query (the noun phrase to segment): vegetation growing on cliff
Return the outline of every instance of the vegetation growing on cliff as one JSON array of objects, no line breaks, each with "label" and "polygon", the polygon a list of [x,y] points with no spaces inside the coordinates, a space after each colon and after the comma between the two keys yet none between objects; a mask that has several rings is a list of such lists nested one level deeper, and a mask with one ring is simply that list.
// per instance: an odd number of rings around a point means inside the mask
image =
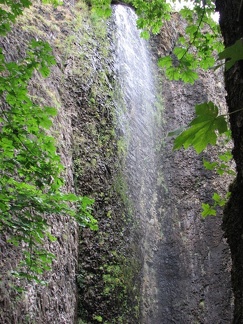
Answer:
[{"label": "vegetation growing on cliff", "polygon": [[[73,193],[65,193],[62,188],[64,183],[62,175],[63,167],[56,148],[56,143],[49,130],[52,125],[51,118],[57,114],[56,109],[48,106],[42,106],[38,104],[39,100],[30,95],[28,89],[30,81],[36,72],[40,73],[44,78],[50,74],[50,68],[55,62],[50,46],[45,42],[32,39],[26,51],[26,55],[19,62],[6,60],[4,50],[0,50],[0,65],[1,73],[0,82],[1,104],[0,161],[1,177],[0,181],[1,187],[1,195],[0,204],[1,210],[0,229],[6,237],[8,243],[17,246],[21,246],[22,259],[17,269],[13,273],[19,278],[33,279],[41,283],[40,275],[50,269],[52,261],[55,255],[44,248],[45,240],[55,241],[55,236],[50,232],[48,218],[52,214],[67,214],[74,217],[81,226],[88,226],[93,229],[97,229],[97,223],[89,212],[93,201],[86,197],[77,196]],[[23,0],[17,3],[13,1],[2,1],[6,6],[1,9],[1,22],[0,29],[1,35],[6,35],[10,30],[11,25],[26,7],[30,6],[31,2]]]},{"label": "vegetation growing on cliff", "polygon": [[[114,102],[115,85],[112,54],[110,50],[110,34],[114,31],[108,28],[103,20],[94,16],[86,9],[87,15],[80,28],[73,36],[73,42],[81,45],[84,58],[80,59],[80,53],[74,46],[72,52],[72,63],[70,68],[76,66],[68,80],[69,93],[73,102],[79,101],[81,109],[77,109],[77,116],[73,118],[72,125],[74,132],[74,149],[73,154],[75,181],[78,193],[84,193],[95,198],[94,211],[95,216],[99,223],[99,232],[93,232],[86,228],[81,231],[79,243],[79,263],[77,271],[78,299],[78,317],[81,322],[90,323],[102,321],[103,323],[122,322],[128,321],[136,323],[138,314],[138,298],[137,285],[140,266],[137,256],[136,246],[131,252],[130,241],[123,238],[128,237],[133,225],[129,217],[129,205],[126,193],[125,182],[121,174],[121,162],[123,153],[121,141],[117,140],[115,129],[116,122]],[[93,28],[84,28],[85,24]],[[76,84],[80,85],[78,90]]]},{"label": "vegetation growing on cliff", "polygon": [[[26,191],[30,187],[28,201],[35,203],[28,215],[33,224],[35,231],[30,231],[32,224],[25,226],[23,235],[13,236],[12,241],[4,244],[5,251],[17,252],[17,257],[26,250],[26,262],[30,262],[31,268],[22,263],[15,273],[18,277],[32,279],[42,283],[45,281],[54,285],[55,295],[61,280],[69,273],[68,281],[74,285],[77,277],[78,302],[77,311],[79,321],[92,322],[119,320],[123,321],[138,316],[138,296],[134,283],[138,278],[139,262],[133,260],[134,253],[127,252],[128,242],[123,242],[132,224],[127,222],[127,209],[121,197],[126,195],[119,174],[119,160],[116,146],[112,100],[112,68],[109,56],[110,45],[105,22],[92,15],[84,1],[77,1],[74,5],[60,6],[54,9],[49,5],[33,4],[17,22],[17,28],[13,28],[12,34],[6,38],[7,47],[3,49],[7,62],[18,59],[18,63],[24,65],[30,63],[26,56],[25,46],[29,39],[35,37],[42,40],[35,51],[39,59],[38,64],[33,66],[33,71],[25,85],[27,102],[32,106],[31,115],[15,106],[21,114],[22,125],[33,125],[33,131],[26,141],[31,152],[27,151],[26,160],[30,161],[31,171],[26,164],[22,179],[13,179],[22,183],[26,178],[29,182]],[[19,304],[5,290],[16,281],[6,273],[11,267],[4,267],[2,288],[4,299],[10,301],[9,313]],[[63,179],[68,174],[61,164],[59,154],[64,162],[68,159],[68,172],[75,174],[74,185],[77,193],[80,197],[66,191]],[[81,227],[79,241],[75,241],[75,227],[66,214],[76,217],[78,204],[81,209]],[[38,51],[42,44],[48,51],[44,53],[53,64],[52,51],[57,58],[57,67],[45,66]],[[46,298],[46,292],[52,291],[52,287],[41,287],[32,283],[28,286],[39,292],[38,302]],[[80,244],[79,259],[69,264],[65,264],[66,253],[72,249],[71,261],[76,258],[77,244]],[[92,200],[82,196],[83,194],[96,199],[91,211],[99,222],[99,232],[90,230],[98,227],[96,222],[89,214]],[[47,159],[42,163],[41,157],[35,167],[35,159],[31,156],[39,149],[44,149],[41,153]],[[51,76],[43,81],[41,75],[35,68],[44,66],[45,77],[52,68]],[[46,173],[44,178],[38,179],[35,175],[42,166]],[[53,271],[46,272],[50,267],[56,250],[61,252],[53,263]],[[23,206],[27,199],[19,206],[20,221],[25,217]],[[70,129],[73,142],[69,143],[70,139],[62,129],[63,126]],[[4,237],[11,234],[11,226],[2,228]],[[43,221],[43,234],[39,231],[37,221]],[[4,309],[0,314],[0,318],[6,318],[8,310]],[[39,255],[34,251],[35,237],[39,238],[35,250],[39,249]],[[65,124],[63,110],[71,124]],[[31,251],[28,245],[30,234],[35,236],[31,240]],[[47,38],[51,41],[52,49],[44,42]],[[19,221],[13,212],[11,222]],[[51,147],[46,147],[44,138],[48,139]],[[38,134],[43,141],[43,146],[36,138]],[[52,133],[57,139],[57,150],[53,138]],[[53,103],[58,107],[58,111],[51,107]],[[72,181],[68,178],[68,187],[72,186]],[[20,244],[16,249],[11,242]],[[4,111],[10,110],[6,102]],[[65,297],[70,300],[70,290]],[[37,320],[44,315],[37,313]],[[59,276],[58,272],[60,268],[64,271]],[[35,315],[27,314],[28,319]],[[11,36],[11,45],[7,43]],[[98,296],[94,304],[94,295]],[[32,199],[32,192],[37,199]],[[21,314],[18,318],[26,316]],[[25,223],[30,220],[24,219]]]}]

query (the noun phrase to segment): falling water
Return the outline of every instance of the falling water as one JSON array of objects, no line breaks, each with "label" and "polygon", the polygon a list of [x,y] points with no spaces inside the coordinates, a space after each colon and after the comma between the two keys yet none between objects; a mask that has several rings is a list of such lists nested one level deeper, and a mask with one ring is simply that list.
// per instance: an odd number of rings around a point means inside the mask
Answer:
[{"label": "falling water", "polygon": [[154,75],[155,68],[151,61],[151,54],[146,41],[140,37],[140,33],[136,26],[136,15],[132,9],[125,6],[118,5],[114,7],[114,16],[116,27],[116,38],[117,36],[115,55],[117,76],[120,87],[119,93],[122,99],[117,100],[117,105],[120,133],[122,133],[127,146],[126,166],[125,170],[129,192],[128,194],[133,204],[135,212],[134,218],[140,225],[142,230],[141,247],[143,258],[142,291],[141,294],[141,323],[150,324],[157,307],[157,300],[156,275],[153,267],[154,257],[157,247],[157,243],[160,237],[160,231],[155,209],[156,201],[156,158],[155,149],[156,129],[155,118],[157,114],[156,109],[156,89],[155,85],[156,81]]},{"label": "falling water", "polygon": [[229,323],[231,314],[231,294],[229,276],[226,264],[228,257],[228,251],[223,240],[218,219],[209,219],[204,222],[200,219],[201,203],[202,196],[206,197],[213,188],[217,188],[216,177],[209,184],[209,178],[202,179],[202,163],[200,157],[183,152],[171,153],[172,145],[168,140],[159,147],[163,133],[182,120],[187,123],[186,116],[191,114],[195,104],[207,98],[212,91],[201,86],[205,84],[205,76],[192,89],[179,83],[163,81],[163,91],[165,106],[163,113],[164,125],[159,118],[160,110],[158,103],[156,68],[152,61],[153,56],[146,41],[140,38],[140,33],[136,27],[136,14],[128,7],[116,5],[114,11],[116,42],[115,57],[118,88],[116,92],[117,96],[118,133],[126,144],[127,149],[125,162],[124,173],[128,187],[128,195],[134,207],[133,218],[141,230],[140,242],[142,261],[141,288],[141,313],[139,324],[185,323]]}]

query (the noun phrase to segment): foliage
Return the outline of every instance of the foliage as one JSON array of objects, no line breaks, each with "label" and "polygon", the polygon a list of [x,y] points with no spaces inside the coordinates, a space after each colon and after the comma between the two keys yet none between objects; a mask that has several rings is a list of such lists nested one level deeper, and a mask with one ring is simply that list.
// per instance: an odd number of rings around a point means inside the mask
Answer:
[{"label": "foliage", "polygon": [[228,131],[223,134],[224,138],[223,139],[219,145],[224,148],[223,153],[218,155],[218,160],[216,161],[211,162],[205,159],[203,161],[204,167],[208,170],[215,170],[217,174],[221,176],[222,175],[226,173],[226,174],[230,175],[235,176],[235,171],[232,170],[232,161],[233,157],[231,151],[227,149],[226,148],[229,141],[231,141],[231,133],[232,132]]},{"label": "foliage", "polygon": [[98,315],[96,315],[92,318],[95,320],[100,323],[104,322],[103,321],[103,320],[102,316]]},{"label": "foliage", "polygon": [[224,133],[228,130],[226,121],[223,115],[218,116],[218,108],[211,102],[196,105],[195,109],[196,113],[196,118],[193,119],[189,125],[189,128],[176,137],[174,144],[174,149],[180,149],[183,145],[186,150],[190,145],[194,147],[197,153],[201,153],[207,146],[209,144],[215,145],[217,140],[216,130],[220,134]]},{"label": "foliage", "polygon": [[[178,149],[183,146],[186,150],[190,145],[195,149],[198,154],[205,150],[209,144],[223,147],[223,153],[217,155],[217,160],[213,161],[209,161],[203,158],[203,164],[206,170],[214,171],[220,176],[227,174],[231,176],[235,176],[235,172],[232,168],[232,153],[227,149],[227,145],[231,138],[231,133],[228,129],[227,122],[224,115],[218,115],[218,108],[211,102],[198,105],[196,105],[196,118],[192,120],[189,126],[186,130],[179,129],[169,133],[169,136],[176,136],[174,143],[174,149]],[[202,210],[201,214],[204,219],[207,216],[215,216],[217,213],[217,207],[224,207],[230,196],[230,192],[227,192],[223,198],[219,193],[215,192],[212,197],[213,204],[211,205],[207,203],[202,203]],[[179,132],[180,136],[177,136]]]},{"label": "foliage", "polygon": [[106,18],[110,16],[111,14],[111,10],[110,3],[111,5],[111,0],[89,0],[91,1],[87,1],[91,4],[92,8],[92,13],[97,16],[100,17],[106,17]]},{"label": "foliage", "polygon": [[[193,84],[198,77],[197,68],[208,69],[214,67],[216,62],[216,54],[218,54],[218,60],[226,60],[225,68],[227,70],[233,66],[236,62],[243,59],[243,44],[241,39],[237,41],[231,46],[225,49],[220,38],[220,34],[219,25],[211,18],[215,10],[215,5],[214,1],[208,0],[202,1],[194,0],[194,5],[192,9],[185,7],[180,11],[180,15],[184,18],[187,24],[185,30],[185,35],[180,35],[178,42],[170,55],[160,58],[158,64],[161,67],[165,69],[166,76],[171,80],[181,80]],[[190,123],[186,128],[180,129],[173,132],[169,135],[178,135],[175,140],[174,145],[174,149],[178,149],[183,146],[185,149],[192,145],[198,154],[206,149],[209,144],[216,145],[218,137],[224,135],[229,138],[229,133],[227,122],[224,115],[218,115],[218,108],[213,102],[198,104],[195,108],[196,117]],[[149,28],[149,31],[156,33],[160,31],[159,24],[157,25],[158,29],[150,27],[156,22],[156,12],[163,8],[163,16],[167,19],[167,14],[171,11],[169,6],[165,6],[165,1],[155,1],[161,8],[153,8],[148,1],[138,0],[141,11],[137,10],[139,17],[138,22],[143,20],[143,24],[138,24],[138,28]],[[217,173],[221,175],[227,173],[234,176],[234,172],[228,164],[232,158],[231,153],[227,151],[219,156],[219,161],[213,162],[204,161],[205,168],[210,169],[215,169]],[[216,207],[225,205],[226,201],[230,197],[230,193],[227,193],[225,198],[221,198],[218,193],[214,193],[213,198],[213,206],[206,204],[202,204],[202,216],[212,215],[216,215]],[[150,15],[148,8],[154,13]],[[176,0],[171,1],[176,3]]]},{"label": "foliage", "polygon": [[139,0],[132,0],[132,4],[135,8],[138,15],[137,25],[139,29],[141,29],[144,31],[140,34],[145,38],[149,38],[150,32],[156,34],[160,32],[163,22],[170,19],[170,12],[171,6],[163,0],[154,0],[147,2],[149,1]]},{"label": "foliage", "polygon": [[[41,283],[39,275],[50,269],[51,263],[55,256],[43,247],[46,240],[53,242],[56,240],[49,228],[48,217],[52,214],[61,214],[73,216],[81,226],[88,226],[92,229],[97,229],[97,223],[90,213],[93,201],[86,197],[79,197],[72,193],[63,193],[64,180],[61,175],[63,168],[55,146],[55,140],[49,135],[52,124],[51,118],[57,114],[56,109],[46,106],[42,107],[33,102],[28,92],[28,85],[36,70],[45,78],[50,74],[50,67],[55,63],[50,46],[46,42],[32,40],[24,58],[18,61],[7,62],[2,50],[0,48],[0,92],[1,96],[0,165],[1,174],[0,183],[0,206],[1,210],[0,223],[0,231],[4,233],[9,243],[20,247],[23,257],[14,274],[21,278],[33,279]],[[13,1],[4,1],[4,4],[9,5],[11,11],[4,15],[4,10],[1,9],[2,18],[1,33],[6,34],[11,24],[24,8],[30,5],[30,1],[22,0],[17,3]]]},{"label": "foliage", "polygon": [[239,39],[231,46],[227,48],[219,54],[219,60],[221,60],[225,59],[226,61],[225,66],[226,70],[230,69],[236,62],[242,60],[243,58],[243,39]]},{"label": "foliage", "polygon": [[104,294],[107,295],[109,295],[111,291],[112,291],[120,287],[123,287],[125,284],[121,267],[118,265],[113,264],[111,265],[105,265],[106,274],[103,274],[103,280],[105,284],[104,290]]},{"label": "foliage", "polygon": [[220,33],[218,24],[212,19],[212,15],[215,9],[214,2],[212,1],[204,1],[204,5],[201,7],[201,2],[195,1],[194,9],[184,8],[180,11],[181,16],[185,19],[187,26],[185,29],[185,35],[181,35],[179,38],[178,43],[170,55],[159,59],[159,66],[165,69],[166,76],[172,80],[181,80],[193,84],[198,77],[197,68],[208,69],[214,66],[215,62],[215,52],[219,52],[223,50],[223,46],[219,37]]},{"label": "foliage", "polygon": [[[214,170],[219,175],[227,174],[231,176],[236,175],[232,168],[232,153],[227,149],[227,144],[231,139],[231,133],[229,129],[224,115],[218,115],[218,108],[211,102],[198,105],[195,106],[196,116],[190,123],[188,129],[180,129],[169,133],[169,136],[176,136],[174,143],[174,150],[181,148],[183,146],[186,150],[190,145],[195,149],[198,154],[205,150],[209,144],[214,145],[219,145],[220,140],[223,148],[224,152],[218,155],[218,160],[212,162],[205,159],[203,161],[204,168],[208,170]],[[213,205],[202,203],[202,215],[205,219],[206,216],[215,216],[217,207],[224,207],[230,195],[230,191],[226,193],[225,197],[221,197],[216,191],[212,197]]]},{"label": "foliage", "polygon": [[0,0],[0,4],[2,5],[0,9],[0,34],[1,36],[6,35],[8,31],[9,32],[11,28],[11,24],[15,22],[17,17],[22,14],[23,10],[26,8],[30,7],[31,3],[31,1],[27,0],[19,0],[18,2],[14,1],[4,0]]},{"label": "foliage", "polygon": [[[24,9],[31,7],[32,1],[28,0],[20,0],[16,1],[12,0],[0,0],[1,7],[0,10],[0,36],[5,36],[11,29],[12,24],[15,23],[17,17],[23,13]],[[61,1],[57,0],[43,0],[43,3],[51,3],[54,5],[58,5],[62,3]]]},{"label": "foliage", "polygon": [[219,206],[220,207],[224,207],[229,198],[231,194],[230,192],[227,192],[225,196],[226,197],[222,197],[217,193],[215,192],[212,197],[213,201],[213,205],[210,205],[206,203],[202,203],[202,209],[203,209],[201,213],[202,217],[205,218],[208,216],[216,216],[217,210],[215,209]]}]

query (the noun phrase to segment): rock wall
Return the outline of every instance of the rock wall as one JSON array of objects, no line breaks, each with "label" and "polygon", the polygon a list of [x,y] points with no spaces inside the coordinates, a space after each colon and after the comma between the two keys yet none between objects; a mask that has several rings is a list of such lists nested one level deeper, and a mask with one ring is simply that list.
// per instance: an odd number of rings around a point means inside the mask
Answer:
[{"label": "rock wall", "polygon": [[[141,268],[145,259],[141,254],[141,229],[144,225],[134,218],[133,205],[128,193],[129,188],[122,172],[125,164],[126,152],[121,134],[117,132],[114,102],[114,61],[109,49],[113,30],[112,24],[107,32],[106,23],[92,16],[84,1],[64,1],[64,5],[56,8],[36,2],[20,19],[10,36],[2,40],[1,44],[9,60],[24,56],[28,40],[34,37],[48,41],[52,46],[57,62],[50,78],[43,80],[37,74],[30,87],[31,94],[41,97],[44,103],[58,108],[58,115],[54,121],[53,133],[57,138],[59,150],[65,167],[66,191],[72,191],[95,198],[93,214],[99,221],[99,231],[95,232],[85,229],[79,230],[76,224],[67,217],[52,216],[49,220],[53,233],[58,240],[47,247],[57,255],[52,270],[45,275],[48,286],[38,286],[26,283],[26,293],[17,296],[11,288],[11,280],[8,273],[15,266],[19,250],[6,243],[4,236],[0,242],[1,253],[0,264],[3,279],[0,286],[0,323],[48,323],[63,324],[76,323],[83,324],[104,322],[109,323],[205,323],[229,323],[231,316],[231,293],[229,275],[230,268],[228,247],[223,241],[220,226],[221,216],[203,221],[200,217],[200,204],[203,199],[208,200],[215,187],[220,187],[218,179],[202,169],[202,156],[197,157],[192,151],[171,152],[172,141],[166,137],[167,131],[178,127],[180,123],[185,124],[191,118],[194,104],[211,98],[221,101],[224,96],[222,80],[202,73],[198,82],[193,87],[177,82],[168,82],[160,75],[160,83],[164,109],[158,112],[158,154],[156,162],[156,206],[158,223],[148,222],[149,230],[156,235],[156,247],[152,238],[149,246],[153,261],[148,264],[148,270],[153,270],[153,282],[150,288],[147,284]],[[176,17],[172,25],[167,25],[154,41],[155,61],[158,55],[168,53],[174,45],[179,29],[178,21]],[[144,297],[140,296],[139,287],[146,287]],[[225,182],[222,186],[225,191]]]},{"label": "rock wall", "polygon": [[[53,106],[58,109],[58,115],[55,119],[52,131],[58,142],[58,147],[65,169],[66,184],[64,189],[68,192],[74,191],[74,169],[77,169],[77,160],[73,161],[74,151],[84,139],[77,140],[73,121],[77,119],[78,112],[82,109],[88,108],[83,106],[83,94],[91,100],[94,95],[90,94],[91,84],[96,82],[99,57],[92,57],[92,51],[95,41],[93,37],[95,22],[91,28],[91,23],[88,17],[89,11],[83,1],[76,1],[71,3],[67,2],[62,6],[55,8],[48,5],[44,6],[37,2],[34,6],[27,10],[19,20],[9,37],[3,39],[1,44],[9,60],[16,60],[24,56],[29,40],[36,38],[48,41],[52,45],[57,64],[53,69],[51,77],[44,80],[37,74],[30,86],[30,94],[39,98],[42,104]],[[53,234],[57,237],[57,241],[46,247],[57,256],[53,264],[53,269],[45,275],[44,279],[48,282],[48,286],[39,286],[26,283],[26,293],[18,295],[11,288],[12,279],[8,274],[16,265],[18,258],[18,250],[5,242],[5,236],[1,242],[1,271],[3,278],[1,285],[1,323],[74,323],[77,316],[77,286],[78,236],[78,227],[70,218],[51,215],[48,220]],[[83,116],[83,124],[90,125],[94,122],[94,115],[98,115],[93,102],[93,114],[88,120]],[[85,163],[91,165],[90,159],[86,158]],[[79,193],[84,194],[80,187]],[[99,35],[102,41],[101,29]],[[97,41],[96,47],[100,46]]]},{"label": "rock wall", "polygon": [[[25,282],[25,288],[26,292],[18,294],[12,289],[13,279],[8,273],[15,268],[19,258],[18,249],[7,243],[4,236],[1,248],[1,271],[2,277],[0,299],[1,306],[0,323],[10,323],[73,323],[76,316],[76,273],[78,250],[78,229],[76,223],[68,217],[52,215],[47,218],[52,234],[56,236],[57,241],[53,243],[46,243],[46,248],[56,255],[52,270],[46,273],[43,279],[49,284],[44,286]],[[71,125],[71,117],[76,108],[68,104],[68,95],[64,87],[64,54],[59,45],[65,38],[65,30],[70,32],[72,23],[71,8],[67,7],[61,7],[55,10],[50,6],[43,6],[37,3],[30,9],[26,10],[24,16],[19,19],[17,25],[8,37],[1,39],[1,44],[8,60],[17,60],[23,58],[29,42],[33,37],[49,41],[53,46],[57,64],[52,70],[52,76],[45,80],[37,74],[30,85],[30,93],[34,98],[38,97],[41,104],[53,106],[58,108],[58,115],[55,119],[52,131],[58,142],[58,148],[65,170],[66,183],[63,189],[68,192],[74,192],[72,160],[73,132]]]},{"label": "rock wall", "polygon": [[[169,82],[161,76],[162,94],[164,101],[162,142],[158,163],[160,163],[158,174],[162,185],[158,185],[158,207],[161,236],[154,262],[157,268],[158,310],[152,319],[148,317],[143,323],[160,323],[162,318],[164,323],[229,323],[232,318],[232,312],[233,300],[230,279],[230,273],[231,265],[229,249],[224,238],[221,228],[222,218],[222,210],[218,210],[217,217],[207,217],[204,221],[201,216],[201,203],[211,203],[211,197],[215,191],[222,193],[226,192],[231,179],[226,177],[221,178],[215,173],[205,170],[203,166],[203,158],[213,160],[215,156],[215,148],[210,148],[207,152],[197,156],[192,149],[172,152],[173,140],[165,136],[168,132],[186,124],[192,119],[195,104],[212,101],[220,107],[222,114],[225,110],[225,97],[223,77],[221,71],[215,74],[208,72],[199,71],[199,78],[193,86],[184,84],[180,82]],[[165,25],[161,33],[156,40],[155,49],[159,55],[168,54],[175,46],[178,33],[183,33],[183,22],[175,15],[173,21]]]},{"label": "rock wall", "polygon": [[48,41],[52,47],[57,64],[53,69],[50,77],[44,80],[37,74],[30,85],[30,93],[43,104],[58,108],[58,115],[55,119],[52,133],[57,139],[58,147],[65,169],[66,184],[64,190],[88,196],[95,199],[93,214],[99,222],[99,231],[95,232],[85,229],[78,229],[77,225],[70,218],[51,215],[48,220],[53,235],[57,236],[57,242],[50,244],[46,242],[46,248],[58,256],[53,263],[53,269],[45,274],[46,286],[39,286],[32,283],[26,283],[25,292],[18,295],[11,287],[13,279],[8,273],[16,266],[20,251],[6,242],[4,236],[1,241],[1,268],[2,278],[0,298],[1,308],[0,323],[55,323],[60,324],[77,323],[97,323],[101,321],[120,322],[137,321],[138,305],[138,294],[135,282],[139,280],[139,262],[137,257],[129,258],[136,255],[137,243],[130,247],[129,240],[132,225],[126,193],[126,185],[123,179],[120,166],[123,162],[121,156],[122,147],[116,137],[113,97],[113,64],[111,58],[109,37],[106,22],[92,15],[84,0],[78,1],[64,1],[64,5],[56,8],[36,2],[18,21],[10,35],[1,42],[8,60],[16,60],[24,56],[29,40],[36,38]]}]

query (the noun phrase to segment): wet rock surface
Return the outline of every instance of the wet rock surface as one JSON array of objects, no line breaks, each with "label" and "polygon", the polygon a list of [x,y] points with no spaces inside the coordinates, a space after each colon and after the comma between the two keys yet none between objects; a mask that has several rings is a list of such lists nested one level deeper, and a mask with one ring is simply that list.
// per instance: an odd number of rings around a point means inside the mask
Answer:
[{"label": "wet rock surface", "polygon": [[[215,157],[215,149],[211,148],[205,153],[197,155],[192,149],[172,152],[173,140],[165,136],[168,132],[187,124],[192,119],[195,104],[212,100],[224,111],[225,107],[223,78],[221,72],[215,75],[201,71],[195,85],[186,85],[180,82],[168,82],[161,75],[162,93],[164,104],[162,137],[164,141],[161,146],[158,162],[158,174],[162,179],[162,186],[157,187],[158,201],[157,206],[161,235],[153,265],[157,268],[158,310],[152,318],[148,316],[144,323],[231,323],[233,300],[230,279],[230,273],[231,265],[229,249],[224,238],[221,228],[222,220],[222,210],[218,210],[218,217],[209,217],[203,220],[201,216],[201,202],[210,203],[212,195],[215,191],[223,193],[227,190],[231,179],[221,178],[214,173],[205,170],[203,166],[203,158],[209,159]],[[155,43],[160,55],[163,53],[167,54],[174,45],[176,36],[182,26],[176,15],[174,20],[165,27]]]},{"label": "wet rock surface", "polygon": [[2,44],[9,60],[23,58],[29,40],[36,37],[47,41],[51,44],[57,63],[48,79],[44,80],[37,74],[29,87],[32,95],[41,98],[41,103],[57,107],[59,115],[55,118],[52,132],[57,139],[59,152],[65,167],[66,192],[75,191],[79,194],[94,198],[93,214],[99,223],[99,231],[93,232],[87,229],[79,229],[69,217],[49,216],[48,221],[53,235],[57,236],[57,241],[52,244],[47,243],[46,248],[58,256],[53,263],[53,269],[44,276],[49,285],[43,287],[30,283],[26,285],[26,292],[19,296],[9,288],[13,278],[8,276],[8,271],[15,268],[19,255],[19,250],[6,243],[5,237],[1,238],[1,272],[4,279],[1,284],[0,302],[1,306],[1,323],[54,323],[59,324],[80,323],[97,323],[101,321],[120,322],[137,322],[139,296],[136,290],[140,270],[137,252],[139,241],[134,233],[131,245],[130,235],[133,224],[126,195],[126,186],[120,171],[122,160],[119,154],[118,140],[115,131],[116,125],[113,100],[113,64],[110,54],[110,41],[107,35],[107,26],[106,21],[91,19],[89,9],[83,1],[68,1],[58,8],[47,5],[36,4],[19,19],[18,24],[9,37],[4,39]]},{"label": "wet rock surface", "polygon": [[[4,241],[4,237],[0,240],[1,256],[0,268],[5,280],[1,283],[0,304],[1,308],[0,315],[1,323],[54,323],[59,324],[108,322],[113,323],[147,324],[188,323],[230,323],[232,297],[230,285],[230,262],[228,247],[222,238],[221,216],[203,221],[200,216],[201,201],[208,202],[215,189],[226,190],[226,182],[204,171],[202,164],[202,156],[196,156],[192,150],[172,152],[172,140],[167,138],[167,132],[187,123],[193,114],[194,104],[208,99],[223,103],[224,96],[222,79],[203,72],[194,87],[177,82],[168,82],[161,74],[158,84],[159,92],[163,103],[156,113],[158,118],[153,130],[155,137],[152,147],[157,152],[153,159],[153,168],[148,166],[148,161],[138,161],[132,149],[125,163],[126,149],[123,141],[124,131],[117,123],[117,117],[114,113],[114,62],[110,53],[110,41],[107,37],[106,24],[90,21],[90,14],[82,1],[64,1],[64,7],[56,7],[36,5],[19,21],[17,30],[13,30],[12,36],[4,40],[3,47],[10,59],[21,57],[24,53],[27,41],[33,37],[49,41],[53,48],[57,63],[50,78],[41,81],[38,75],[31,86],[31,94],[43,97],[46,104],[57,106],[59,113],[54,122],[54,129],[63,163],[66,167],[66,191],[74,191],[95,198],[93,214],[99,221],[99,232],[93,232],[87,229],[78,230],[76,224],[67,217],[50,217],[51,232],[59,239],[47,248],[57,255],[52,271],[46,274],[47,286],[39,287],[31,284],[27,285],[27,293],[19,299],[9,288],[9,278],[6,273],[14,267],[18,256],[18,251]],[[175,44],[180,22],[176,19],[166,26],[153,43],[154,63],[158,55],[167,54]],[[147,194],[150,198],[150,203],[138,206],[136,192],[129,193],[129,186],[140,190],[142,201]],[[148,170],[147,178],[152,188],[146,188],[137,171],[146,164]],[[146,133],[144,120],[136,120],[142,133]],[[141,221],[138,217],[143,208],[148,219]],[[146,156],[147,152],[141,149],[141,156]],[[213,151],[209,151],[208,156],[214,155]],[[112,24],[108,36],[112,35]],[[128,171],[128,164],[134,166]],[[126,181],[123,171],[129,177]],[[138,307],[140,302],[141,314]]]}]

